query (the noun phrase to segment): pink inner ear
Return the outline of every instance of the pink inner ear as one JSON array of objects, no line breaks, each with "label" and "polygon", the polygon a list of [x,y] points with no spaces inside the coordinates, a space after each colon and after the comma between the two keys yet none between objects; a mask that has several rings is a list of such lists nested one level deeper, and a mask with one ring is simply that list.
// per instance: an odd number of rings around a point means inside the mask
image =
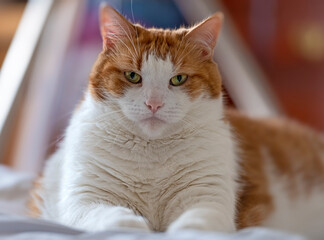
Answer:
[{"label": "pink inner ear", "polygon": [[107,5],[103,5],[100,10],[100,25],[101,33],[104,43],[104,47],[107,46],[112,46],[115,39],[117,39],[123,37],[130,37],[135,33],[134,26],[129,22],[119,13],[114,9],[111,7]]},{"label": "pink inner ear", "polygon": [[202,49],[202,53],[201,51],[203,57],[208,57],[211,53],[211,52],[205,49]]},{"label": "pink inner ear", "polygon": [[201,51],[204,56],[211,55],[212,52],[216,44],[223,20],[223,14],[219,13],[217,13],[212,16],[192,29],[187,35],[188,39],[195,42],[200,44],[206,47],[206,48]]},{"label": "pink inner ear", "polygon": [[103,28],[102,32],[102,36],[104,43],[105,46],[109,47],[113,46],[113,44],[114,40],[115,40],[122,36],[119,31],[118,26],[114,25],[118,23],[113,24],[112,22],[106,21],[107,22],[103,24],[102,28]]}]

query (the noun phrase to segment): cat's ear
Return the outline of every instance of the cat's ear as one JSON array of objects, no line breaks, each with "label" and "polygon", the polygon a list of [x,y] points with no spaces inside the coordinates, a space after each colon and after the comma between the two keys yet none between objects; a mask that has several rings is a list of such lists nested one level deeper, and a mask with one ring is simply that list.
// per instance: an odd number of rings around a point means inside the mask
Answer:
[{"label": "cat's ear", "polygon": [[219,12],[213,15],[207,19],[195,26],[187,33],[186,37],[187,37],[189,41],[192,41],[196,43],[200,46],[202,47],[202,54],[206,57],[211,57],[216,44],[223,21],[223,14]]},{"label": "cat's ear", "polygon": [[130,22],[114,9],[110,6],[104,3],[100,5],[100,28],[103,41],[103,44],[104,48],[108,48],[113,46],[115,41],[122,41],[123,37],[129,38],[134,34],[136,33],[135,26],[130,23]]}]

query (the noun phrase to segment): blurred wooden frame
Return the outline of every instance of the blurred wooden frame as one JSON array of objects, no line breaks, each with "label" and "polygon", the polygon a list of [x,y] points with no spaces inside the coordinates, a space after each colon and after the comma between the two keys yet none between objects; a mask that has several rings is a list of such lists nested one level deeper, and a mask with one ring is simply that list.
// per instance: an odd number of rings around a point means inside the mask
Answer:
[{"label": "blurred wooden frame", "polygon": [[26,5],[26,3],[19,1],[21,2],[7,3],[2,3],[0,0],[0,69],[2,64],[13,37],[20,21]]},{"label": "blurred wooden frame", "polygon": [[52,5],[52,0],[45,1],[39,0],[33,0],[28,3],[25,9],[18,28],[9,49],[0,73],[0,163],[6,162],[5,157],[8,153],[11,146],[12,137],[15,130],[14,127],[17,126],[17,117],[19,113],[20,102],[22,101],[22,97],[23,87],[26,81],[26,76],[30,67],[31,60],[33,57],[40,37]]},{"label": "blurred wooden frame", "polygon": [[[22,171],[37,172],[41,169],[46,151],[48,147],[46,139],[48,132],[48,123],[51,117],[53,99],[56,98],[58,82],[54,80],[59,71],[68,44],[73,34],[72,28],[78,15],[77,12],[85,1],[73,0],[30,0],[27,4],[22,18],[1,70],[0,77],[0,163],[4,163]],[[43,88],[46,81],[47,92]],[[44,59],[51,59],[45,62]]]}]

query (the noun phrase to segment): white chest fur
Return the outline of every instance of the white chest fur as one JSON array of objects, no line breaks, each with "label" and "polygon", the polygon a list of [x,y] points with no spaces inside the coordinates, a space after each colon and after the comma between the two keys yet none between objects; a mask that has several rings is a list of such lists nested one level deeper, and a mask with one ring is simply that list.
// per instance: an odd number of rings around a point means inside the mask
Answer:
[{"label": "white chest fur", "polygon": [[[66,134],[65,140],[61,149],[62,153],[59,157],[52,159],[47,169],[49,175],[51,165],[59,166],[62,172],[59,187],[55,192],[59,192],[57,208],[50,208],[58,212],[55,217],[61,222],[72,225],[74,221],[67,221],[68,209],[79,202],[90,205],[96,202],[127,207],[148,219],[152,229],[163,230],[183,212],[187,205],[193,205],[202,201],[218,199],[228,216],[234,216],[236,167],[234,145],[229,128],[222,120],[210,117],[215,121],[200,128],[189,128],[176,132],[166,139],[148,140],[132,134],[128,128],[121,128],[116,119],[111,120],[98,108],[91,107],[92,101],[86,100],[72,119]],[[59,169],[51,169],[56,172]]]}]

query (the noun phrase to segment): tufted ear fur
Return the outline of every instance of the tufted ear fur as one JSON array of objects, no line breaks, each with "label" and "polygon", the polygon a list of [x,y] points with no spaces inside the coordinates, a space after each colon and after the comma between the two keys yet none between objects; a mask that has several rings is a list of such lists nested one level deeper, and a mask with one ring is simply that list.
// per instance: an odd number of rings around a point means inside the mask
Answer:
[{"label": "tufted ear fur", "polygon": [[136,34],[135,26],[130,23],[130,22],[114,9],[110,6],[106,4],[102,4],[100,8],[100,28],[103,41],[103,46],[104,48],[108,48],[113,46],[115,40],[125,38],[123,37],[129,38],[135,34]]},{"label": "tufted ear fur", "polygon": [[215,48],[219,33],[222,25],[223,19],[223,14],[219,12],[213,15],[199,24],[195,26],[187,33],[186,38],[190,41],[192,41],[198,44],[202,49],[202,55],[208,58],[212,56],[213,50]]}]

